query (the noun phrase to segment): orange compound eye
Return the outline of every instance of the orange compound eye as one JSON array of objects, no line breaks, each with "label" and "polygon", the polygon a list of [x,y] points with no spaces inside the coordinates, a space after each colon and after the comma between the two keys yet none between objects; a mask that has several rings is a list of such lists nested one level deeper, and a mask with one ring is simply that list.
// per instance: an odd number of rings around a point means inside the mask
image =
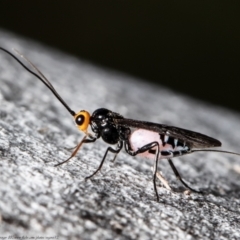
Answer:
[{"label": "orange compound eye", "polygon": [[89,112],[85,111],[86,110],[81,110],[81,111],[76,114],[75,113],[74,119],[75,117],[75,122],[77,126],[79,129],[80,130],[86,132],[89,124],[90,122],[90,116]]}]

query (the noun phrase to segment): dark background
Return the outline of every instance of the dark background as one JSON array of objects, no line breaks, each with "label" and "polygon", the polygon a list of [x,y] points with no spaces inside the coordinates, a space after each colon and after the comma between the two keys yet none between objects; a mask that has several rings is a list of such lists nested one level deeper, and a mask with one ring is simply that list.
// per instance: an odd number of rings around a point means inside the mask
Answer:
[{"label": "dark background", "polygon": [[240,111],[240,89],[239,85],[240,67],[240,1],[132,1],[28,1],[6,1],[0,0],[0,28],[5,29],[42,42],[98,64],[122,71],[141,78],[147,81],[153,81],[197,98],[228,107]]}]

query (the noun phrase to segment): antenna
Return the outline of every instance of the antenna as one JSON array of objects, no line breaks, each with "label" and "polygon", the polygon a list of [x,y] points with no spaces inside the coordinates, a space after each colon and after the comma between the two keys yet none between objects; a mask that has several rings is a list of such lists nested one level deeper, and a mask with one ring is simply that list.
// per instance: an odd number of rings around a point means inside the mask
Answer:
[{"label": "antenna", "polygon": [[36,73],[31,70],[17,58],[17,57],[7,50],[1,47],[0,48],[1,50],[5,52],[11,56],[25,69],[29,72],[36,77],[46,85],[60,102],[62,103],[72,116],[75,116],[75,112],[72,110],[70,108],[66,103],[61,97],[50,82],[49,81],[35,65],[23,55],[18,51],[14,49],[15,52],[26,61],[28,62],[35,71],[37,71],[37,73]]}]

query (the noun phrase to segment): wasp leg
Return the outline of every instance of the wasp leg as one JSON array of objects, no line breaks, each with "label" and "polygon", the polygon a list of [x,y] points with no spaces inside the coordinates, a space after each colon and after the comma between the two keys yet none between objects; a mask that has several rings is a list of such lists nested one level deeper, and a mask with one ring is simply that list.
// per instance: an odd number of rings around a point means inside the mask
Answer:
[{"label": "wasp leg", "polygon": [[71,151],[77,148],[78,144],[76,146],[68,148],[65,148],[66,150]]},{"label": "wasp leg", "polygon": [[109,151],[110,152],[115,153],[115,155],[114,159],[115,159],[117,154],[119,153],[122,148],[123,144],[121,140],[118,145],[118,148],[116,149],[111,148],[113,147],[108,147],[107,150],[106,150],[104,155],[99,166],[94,173],[84,179],[86,180],[90,179],[92,177],[101,169],[104,162]]},{"label": "wasp leg", "polygon": [[159,143],[157,142],[153,142],[148,144],[147,144],[136,151],[133,151],[129,149],[130,144],[128,143],[125,144],[125,148],[127,153],[132,156],[136,156],[136,155],[144,152],[156,147],[157,149],[156,148],[155,158],[155,162],[153,168],[153,181],[154,189],[157,199],[158,203],[159,202],[159,198],[157,189],[156,184],[157,170],[158,162],[160,151]]},{"label": "wasp leg", "polygon": [[75,149],[71,155],[68,159],[55,165],[54,166],[56,167],[61,165],[67,162],[76,155],[76,154],[84,142],[85,143],[91,143],[96,141],[97,140],[97,136],[96,138],[92,137],[90,138],[92,139],[85,139],[89,136],[87,135],[85,135],[78,145],[75,147]]},{"label": "wasp leg", "polygon": [[172,190],[168,183],[168,182],[162,175],[158,170],[157,175],[157,177],[165,187],[166,188],[169,190]]},{"label": "wasp leg", "polygon": [[111,161],[111,162],[115,162],[116,158],[118,154],[118,153],[119,152],[115,153],[114,157]]},{"label": "wasp leg", "polygon": [[181,176],[176,168],[173,163],[171,159],[168,159],[168,161],[172,169],[178,180],[180,180],[183,185],[187,188],[193,192],[200,193],[204,193],[201,191],[195,190],[188,186],[183,180]]},{"label": "wasp leg", "polygon": [[[111,161],[111,162],[115,162],[117,156],[119,152],[119,151],[115,153],[114,157]],[[118,144],[118,148],[120,148],[120,147],[122,143],[123,142],[119,142]],[[122,148],[122,147],[121,146],[121,148]]]}]

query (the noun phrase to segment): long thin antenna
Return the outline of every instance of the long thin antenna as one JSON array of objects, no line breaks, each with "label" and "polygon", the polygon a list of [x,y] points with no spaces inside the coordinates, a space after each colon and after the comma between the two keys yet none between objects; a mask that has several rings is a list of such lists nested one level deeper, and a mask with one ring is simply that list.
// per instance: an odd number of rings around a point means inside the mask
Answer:
[{"label": "long thin antenna", "polygon": [[17,58],[17,57],[7,50],[1,47],[0,48],[1,50],[5,52],[11,56],[25,69],[29,72],[36,77],[46,85],[56,97],[65,107],[69,112],[72,116],[75,116],[75,112],[72,110],[70,108],[57,92],[53,86],[49,81],[35,65],[24,56],[16,50],[14,51],[21,57],[30,64],[35,71],[37,71],[38,74],[37,74],[31,70]]}]

